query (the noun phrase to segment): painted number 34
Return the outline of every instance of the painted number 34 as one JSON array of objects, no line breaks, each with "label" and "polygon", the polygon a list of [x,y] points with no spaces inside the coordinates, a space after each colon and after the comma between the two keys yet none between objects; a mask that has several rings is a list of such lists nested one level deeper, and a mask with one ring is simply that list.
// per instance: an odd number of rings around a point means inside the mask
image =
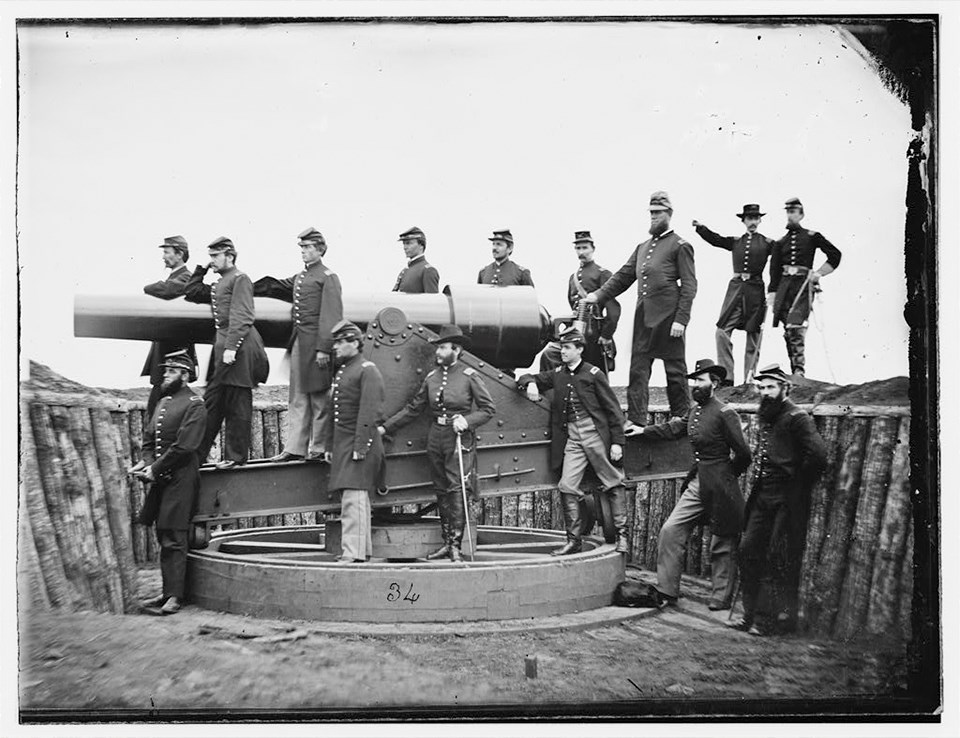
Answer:
[{"label": "painted number 34", "polygon": [[419,599],[420,595],[414,592],[412,583],[410,584],[406,593],[404,595],[401,586],[395,582],[389,585],[388,593],[386,598],[390,602],[394,602],[401,599],[413,603]]}]

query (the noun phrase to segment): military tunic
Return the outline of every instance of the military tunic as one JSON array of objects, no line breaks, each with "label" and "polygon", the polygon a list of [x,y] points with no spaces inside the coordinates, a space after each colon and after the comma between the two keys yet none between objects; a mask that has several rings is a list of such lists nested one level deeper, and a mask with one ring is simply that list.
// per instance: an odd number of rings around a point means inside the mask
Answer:
[{"label": "military tunic", "polygon": [[712,533],[717,536],[736,536],[742,528],[744,503],[737,479],[751,463],[751,452],[745,441],[736,411],[713,397],[703,405],[695,404],[689,411],[686,418],[672,420],[663,424],[645,427],[643,436],[650,438],[674,439],[687,436],[694,450],[695,463],[687,478],[699,477],[699,494],[705,508],[709,513]]},{"label": "military tunic", "polygon": [[[260,334],[254,326],[255,312],[253,286],[248,276],[234,266],[222,273],[220,279],[211,285],[203,284],[206,267],[198,266],[186,285],[185,294],[187,301],[206,304],[210,304],[216,330],[213,356],[208,369],[207,383],[215,380],[222,385],[251,388],[265,381],[269,371],[269,363]],[[223,365],[223,353],[227,349],[236,351],[236,361],[231,365]]]},{"label": "military tunic", "polygon": [[299,340],[299,361],[293,370],[298,372],[298,386],[303,393],[323,392],[330,387],[332,379],[332,369],[321,370],[315,360],[317,351],[332,354],[331,328],[343,318],[341,283],[337,275],[324,265],[321,260],[316,260],[295,276],[282,280],[269,277],[262,278],[254,284],[254,294],[283,300],[292,303],[291,314],[293,328],[287,351],[292,351],[295,342]]},{"label": "military tunic", "polygon": [[438,270],[427,262],[423,254],[408,261],[407,266],[400,271],[392,291],[397,292],[413,294],[429,293],[434,294],[439,292],[439,275]]},{"label": "military tunic", "polygon": [[478,284],[486,284],[500,286],[534,286],[530,271],[507,258],[501,264],[495,261],[483,268],[478,275]]},{"label": "military tunic", "polygon": [[625,291],[632,283],[637,282],[638,299],[635,315],[633,342],[635,352],[651,355],[656,358],[685,358],[685,337],[670,337],[670,330],[674,321],[685,326],[689,323],[693,300],[697,291],[693,248],[688,242],[671,230],[641,243],[623,266],[606,281],[599,291],[599,303],[603,304]]},{"label": "military tunic", "polygon": [[490,420],[495,413],[495,403],[477,371],[458,360],[453,366],[440,366],[428,373],[414,397],[406,405],[383,424],[388,433],[409,424],[428,407],[433,418],[428,435],[428,456],[431,466],[431,477],[437,493],[460,492],[459,461],[456,454],[456,433],[453,429],[452,419],[460,414],[468,423],[468,430],[461,435],[465,473],[474,467],[475,429]]},{"label": "military tunic", "polygon": [[[583,360],[602,369],[607,365],[598,342],[599,337],[612,340],[621,315],[621,306],[616,299],[612,298],[603,306],[591,305],[587,323],[594,321],[594,329],[588,324],[585,336],[588,344],[584,347]],[[570,276],[568,283],[568,302],[572,310],[576,313],[581,299],[579,286],[585,294],[598,290],[613,274],[592,261],[585,264],[581,263],[577,271]],[[599,331],[595,330],[598,324]]]},{"label": "military tunic", "polygon": [[[195,368],[198,365],[194,343],[187,343],[163,341],[164,342],[153,342],[140,376],[149,376],[151,384],[155,386],[160,385],[163,379],[164,370],[161,364],[167,354],[180,350],[187,349]],[[184,264],[170,273],[165,280],[161,280],[144,286],[143,290],[145,294],[165,300],[171,300],[183,295],[187,283],[190,277],[190,273]],[[196,370],[193,377],[190,381],[195,381]]]},{"label": "military tunic", "polygon": [[815,254],[818,249],[824,253],[828,263],[836,270],[841,260],[841,252],[820,233],[797,226],[788,226],[787,233],[774,244],[771,255],[770,280],[768,292],[776,292],[773,310],[773,324],[800,325],[807,320],[810,310],[810,291],[805,285],[808,274],[813,265]]},{"label": "military tunic", "polygon": [[774,241],[759,233],[746,233],[738,237],[725,237],[717,234],[705,226],[701,225],[696,227],[698,235],[713,246],[731,252],[734,275],[729,282],[717,324],[718,328],[743,330],[749,333],[756,333],[762,328],[766,312],[766,299],[762,274],[773,247]]},{"label": "military tunic", "polygon": [[200,484],[197,450],[203,438],[206,422],[206,412],[203,400],[184,384],[177,392],[160,397],[153,415],[143,429],[142,459],[151,466],[155,480],[148,493],[140,521],[148,525],[155,520],[159,529],[188,530]]},{"label": "military tunic", "polygon": [[[377,366],[359,354],[345,362],[336,371],[332,386],[332,462],[329,490],[362,490],[372,493],[385,487],[385,453],[377,428],[382,422],[382,411],[385,395],[383,378]],[[359,460],[352,459],[355,453],[359,455]]]}]

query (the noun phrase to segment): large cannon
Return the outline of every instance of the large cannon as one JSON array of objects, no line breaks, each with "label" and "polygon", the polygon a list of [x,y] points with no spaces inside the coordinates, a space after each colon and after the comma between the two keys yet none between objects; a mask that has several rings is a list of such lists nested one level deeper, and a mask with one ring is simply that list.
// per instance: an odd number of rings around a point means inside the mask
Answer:
[{"label": "large cannon", "polygon": [[[471,351],[462,353],[462,361],[479,372],[496,402],[496,416],[477,432],[477,471],[481,498],[554,489],[558,478],[549,465],[550,413],[548,400],[532,401],[519,391],[513,377],[499,367],[529,366],[550,336],[551,322],[531,287],[499,288],[472,285],[446,288],[442,295],[370,294],[344,297],[344,315],[364,327],[363,356],[379,367],[386,385],[385,416],[400,410],[435,364],[434,329],[447,322],[457,323],[473,340]],[[296,529],[242,530],[212,537],[209,549],[191,553],[192,598],[211,607],[257,613],[356,619],[393,619],[392,599],[365,600],[347,612],[329,609],[329,595],[304,596],[302,590],[331,585],[330,576],[347,592],[358,586],[318,571],[338,552],[338,525],[329,521],[327,525]],[[544,556],[558,541],[549,531],[513,531],[481,527],[475,548],[476,560],[508,567],[472,585],[496,593],[496,605],[470,606],[470,598],[445,610],[422,608],[408,614],[411,619],[459,619],[564,612],[607,603],[624,563],[602,540],[595,540],[581,556],[584,568],[575,573]],[[203,531],[249,517],[313,511],[339,511],[339,495],[327,491],[328,467],[322,464],[253,462],[231,470],[201,469],[201,486],[194,523],[204,541]],[[387,440],[387,491],[375,499],[374,556],[410,560],[439,543],[437,526],[409,518],[388,520],[383,508],[435,502],[425,453],[429,418],[425,415]],[[145,297],[80,297],[75,302],[75,332],[78,336],[146,340],[213,341],[213,329],[208,307]],[[668,478],[689,467],[690,453],[687,443],[630,443],[625,448],[624,463],[628,480]],[[269,346],[285,346],[291,331],[289,304],[266,298],[256,298],[257,326]],[[373,577],[368,588],[378,592],[396,583],[394,572],[366,567],[363,577]],[[524,581],[530,576],[555,582],[551,590],[573,590],[562,598],[547,598]],[[603,506],[607,496],[596,494],[594,510],[608,541],[613,539],[612,521]],[[419,587],[439,594],[461,575],[451,574],[444,579],[418,577]],[[501,599],[503,582],[516,575],[520,594]],[[541,562],[519,575],[510,564]],[[263,573],[262,565],[284,576],[272,580]],[[298,604],[279,607],[288,595]],[[423,565],[435,572],[447,565]],[[304,585],[305,579],[326,584]]]}]

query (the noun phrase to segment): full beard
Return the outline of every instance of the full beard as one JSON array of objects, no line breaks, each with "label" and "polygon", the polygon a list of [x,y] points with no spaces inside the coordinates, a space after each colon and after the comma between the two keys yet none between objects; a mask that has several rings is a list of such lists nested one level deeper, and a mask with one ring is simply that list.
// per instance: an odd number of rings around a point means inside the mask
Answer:
[{"label": "full beard", "polygon": [[450,367],[454,364],[457,358],[455,354],[452,354],[437,358],[437,364],[440,366]]},{"label": "full beard", "polygon": [[656,224],[651,225],[648,232],[652,236],[657,237],[667,231],[669,227],[668,223],[661,222]]},{"label": "full beard", "polygon": [[162,396],[168,395],[172,395],[179,391],[183,385],[183,380],[181,376],[172,380],[162,388]]},{"label": "full beard", "polygon": [[705,404],[713,395],[713,390],[712,386],[708,388],[695,387],[691,389],[691,394],[695,402],[701,405]]},{"label": "full beard", "polygon": [[769,422],[776,418],[782,408],[784,400],[784,396],[782,394],[777,397],[762,397],[759,406],[758,413],[762,421]]}]

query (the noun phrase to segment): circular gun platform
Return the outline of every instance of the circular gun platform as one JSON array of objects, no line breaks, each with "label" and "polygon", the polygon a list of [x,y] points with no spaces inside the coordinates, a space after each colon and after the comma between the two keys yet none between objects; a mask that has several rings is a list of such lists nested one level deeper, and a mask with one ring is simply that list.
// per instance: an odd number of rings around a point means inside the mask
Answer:
[{"label": "circular gun platform", "polygon": [[204,608],[254,616],[353,622],[444,622],[531,618],[571,613],[610,605],[616,585],[625,579],[624,557],[598,538],[585,537],[582,553],[553,558],[549,552],[565,543],[565,535],[556,531],[479,526],[475,558],[461,563],[415,560],[398,562],[375,558],[365,563],[345,564],[335,562],[335,554],[327,551],[323,525],[238,530],[215,535],[206,549],[191,551],[188,557],[188,599]]}]

